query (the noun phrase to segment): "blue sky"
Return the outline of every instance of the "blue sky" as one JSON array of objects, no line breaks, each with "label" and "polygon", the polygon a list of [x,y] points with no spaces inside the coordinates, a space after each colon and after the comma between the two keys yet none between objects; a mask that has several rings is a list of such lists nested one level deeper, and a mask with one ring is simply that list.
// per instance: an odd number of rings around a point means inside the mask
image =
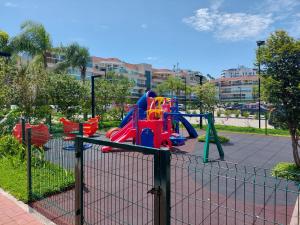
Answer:
[{"label": "blue sky", "polygon": [[28,19],[43,23],[51,35],[53,44],[57,45],[61,43],[66,44],[76,41],[89,48],[91,55],[106,57],[117,57],[131,63],[138,63],[142,62],[149,63],[158,68],[172,68],[174,64],[179,63],[179,68],[198,70],[205,74],[209,73],[214,76],[218,76],[222,70],[240,65],[253,66],[255,56],[256,40],[265,38],[276,29],[285,29],[295,38],[300,38],[300,0],[152,0],[97,0],[53,0],[49,1],[41,0],[0,0],[0,28],[6,31],[11,35],[15,35],[19,32],[21,22]]}]

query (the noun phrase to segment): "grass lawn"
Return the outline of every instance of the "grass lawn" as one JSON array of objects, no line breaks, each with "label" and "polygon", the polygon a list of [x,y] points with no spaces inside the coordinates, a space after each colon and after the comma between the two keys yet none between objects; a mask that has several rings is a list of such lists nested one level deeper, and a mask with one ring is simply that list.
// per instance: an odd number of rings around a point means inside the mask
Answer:
[{"label": "grass lawn", "polygon": [[[241,133],[258,134],[265,134],[265,130],[263,127],[262,129],[249,127],[242,127],[225,125],[221,125],[215,124],[215,126],[218,132],[226,131],[233,132]],[[288,130],[274,129],[268,129],[267,132],[268,135],[281,136],[289,136],[289,132]],[[196,128],[199,128],[199,124],[194,124],[192,125]],[[203,125],[204,129],[206,128],[205,124],[204,126]]]},{"label": "grass lawn", "polygon": [[[36,199],[52,194],[67,188],[73,186],[75,180],[73,172],[68,171],[58,166],[48,162],[42,166],[32,167],[32,181],[33,197]],[[14,196],[18,199],[24,202],[28,202],[27,189],[27,168],[26,163],[23,163],[14,165],[10,159],[0,158],[0,187]]]}]

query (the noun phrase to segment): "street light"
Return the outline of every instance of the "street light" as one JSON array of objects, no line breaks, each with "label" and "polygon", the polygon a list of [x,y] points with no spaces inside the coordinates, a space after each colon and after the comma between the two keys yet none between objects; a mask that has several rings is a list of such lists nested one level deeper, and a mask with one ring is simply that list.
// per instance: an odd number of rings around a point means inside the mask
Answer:
[{"label": "street light", "polygon": [[[203,75],[198,73],[194,75],[197,77],[199,77],[199,83],[201,87],[203,83]],[[203,127],[203,121],[201,116],[200,118],[200,129],[204,128]],[[202,104],[200,101],[200,115],[202,112]]]},{"label": "street light", "polygon": [[[92,75],[91,78],[91,95],[92,105],[91,103],[92,107],[92,118],[95,118],[95,92],[94,88],[95,78],[103,76],[100,74],[97,75]],[[99,71],[104,71],[105,78],[106,80],[106,69],[102,69]]]},{"label": "street light", "polygon": [[260,62],[260,47],[265,44],[265,43],[266,42],[261,40],[256,42],[258,47],[258,72],[259,76],[258,81],[258,92],[259,108],[259,116],[258,114],[259,120],[259,128],[261,128],[261,92],[260,94],[261,88],[261,84],[260,77],[261,73]]},{"label": "street light", "polygon": [[242,101],[242,96],[241,91],[241,87],[238,87],[240,94],[240,104]]}]

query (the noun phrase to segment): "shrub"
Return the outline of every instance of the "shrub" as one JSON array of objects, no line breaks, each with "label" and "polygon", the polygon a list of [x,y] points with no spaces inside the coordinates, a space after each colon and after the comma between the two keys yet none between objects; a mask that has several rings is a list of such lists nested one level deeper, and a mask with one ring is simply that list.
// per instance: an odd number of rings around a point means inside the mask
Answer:
[{"label": "shrub", "polygon": [[250,115],[249,112],[244,111],[244,113],[243,111],[241,115],[246,118],[249,118]]},{"label": "shrub", "polygon": [[236,118],[238,118],[240,114],[240,111],[239,110],[235,110],[234,113]]},{"label": "shrub", "polygon": [[225,110],[224,114],[225,114],[226,117],[230,117],[230,116],[232,112],[229,110]]},{"label": "shrub", "polygon": [[222,110],[217,110],[217,117],[220,117],[223,112]]},{"label": "shrub", "polygon": [[24,160],[25,158],[25,149],[20,142],[11,135],[6,135],[0,138],[0,158],[7,157],[15,157],[21,160]]},{"label": "shrub", "polygon": [[16,123],[18,123],[20,119],[21,113],[20,111],[16,110],[15,110],[6,115],[6,119],[3,120],[0,124],[0,136],[3,135],[7,134],[11,134],[12,130]]},{"label": "shrub", "polygon": [[[219,140],[221,144],[227,143],[231,140],[230,139],[224,136],[218,136]],[[201,142],[205,142],[205,135],[202,135],[198,137],[198,141]],[[215,143],[214,139],[212,138],[210,138],[210,143]]]},{"label": "shrub", "polygon": [[279,163],[273,167],[272,172],[271,170],[272,176],[284,178],[290,180],[296,181],[300,181],[300,168],[295,165],[297,164],[286,162],[281,162]]}]

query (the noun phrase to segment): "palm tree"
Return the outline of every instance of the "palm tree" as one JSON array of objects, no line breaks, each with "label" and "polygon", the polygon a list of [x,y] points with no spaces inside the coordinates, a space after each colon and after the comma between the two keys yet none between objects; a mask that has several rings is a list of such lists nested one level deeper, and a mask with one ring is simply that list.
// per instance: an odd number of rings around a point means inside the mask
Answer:
[{"label": "palm tree", "polygon": [[86,76],[87,65],[89,61],[90,57],[89,50],[85,47],[80,46],[78,43],[73,43],[66,47],[62,47],[65,56],[65,60],[62,62],[58,64],[58,69],[64,69],[70,67],[75,68],[79,68],[82,81],[85,82]]},{"label": "palm tree", "polygon": [[21,33],[12,40],[12,45],[14,48],[16,52],[25,52],[29,53],[32,57],[37,57],[42,60],[43,64],[46,69],[47,65],[47,55],[51,50],[52,46],[50,36],[43,25],[39,23],[36,23],[32,21],[25,21],[25,22],[21,24]]}]

